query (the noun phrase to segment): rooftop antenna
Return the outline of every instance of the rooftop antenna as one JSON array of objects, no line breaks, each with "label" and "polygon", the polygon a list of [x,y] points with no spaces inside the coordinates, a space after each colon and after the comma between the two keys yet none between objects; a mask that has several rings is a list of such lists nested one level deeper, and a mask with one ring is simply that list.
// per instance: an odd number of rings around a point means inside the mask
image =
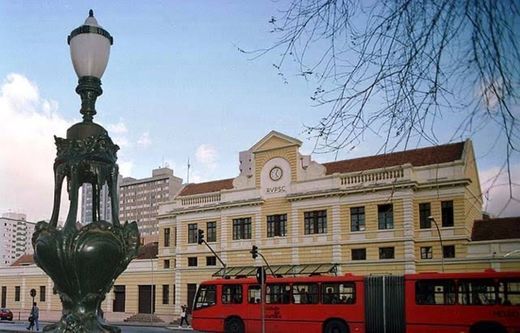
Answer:
[{"label": "rooftop antenna", "polygon": [[187,182],[189,185],[189,181],[190,167],[191,167],[189,158],[188,156],[187,165]]}]

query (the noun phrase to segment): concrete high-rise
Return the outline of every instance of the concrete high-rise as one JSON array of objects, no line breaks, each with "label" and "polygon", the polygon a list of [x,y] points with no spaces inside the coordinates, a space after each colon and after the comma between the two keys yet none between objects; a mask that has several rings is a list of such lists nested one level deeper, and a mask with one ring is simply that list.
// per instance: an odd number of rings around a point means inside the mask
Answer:
[{"label": "concrete high-rise", "polygon": [[31,241],[31,238],[34,231],[35,223],[33,223],[26,221],[26,215],[18,213],[4,213],[0,219],[0,237],[2,237],[2,241],[0,243],[0,266],[9,266],[18,258],[24,254],[33,252]]},{"label": "concrete high-rise", "polygon": [[[93,209],[92,198],[92,186],[89,184],[84,184],[82,187],[81,216],[81,220],[80,220],[82,224],[88,224],[92,222],[93,218],[93,214],[92,209]],[[107,185],[106,184],[101,188],[99,201],[100,205],[100,219],[108,222],[112,222],[111,209],[111,202]]]},{"label": "concrete high-rise", "polygon": [[182,188],[182,179],[174,176],[172,169],[165,167],[152,170],[152,177],[137,179],[126,177],[120,182],[119,191],[120,213],[119,217],[121,222],[128,221],[137,221],[141,237],[142,243],[157,241],[159,232],[157,218],[159,204],[164,202],[171,201],[175,195]]}]

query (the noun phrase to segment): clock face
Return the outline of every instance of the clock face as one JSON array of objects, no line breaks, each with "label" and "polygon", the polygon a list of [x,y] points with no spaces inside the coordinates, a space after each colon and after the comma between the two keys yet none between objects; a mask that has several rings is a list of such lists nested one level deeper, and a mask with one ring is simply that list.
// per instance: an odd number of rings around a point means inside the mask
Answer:
[{"label": "clock face", "polygon": [[282,169],[280,167],[276,166],[271,169],[269,174],[270,178],[274,181],[277,181],[282,177],[283,173]]}]

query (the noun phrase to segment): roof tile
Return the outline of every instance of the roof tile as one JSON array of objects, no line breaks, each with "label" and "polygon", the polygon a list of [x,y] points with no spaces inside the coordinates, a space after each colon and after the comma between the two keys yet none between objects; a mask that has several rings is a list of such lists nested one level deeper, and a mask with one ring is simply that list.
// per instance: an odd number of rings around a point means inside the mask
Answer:
[{"label": "roof tile", "polygon": [[233,178],[229,179],[225,179],[201,183],[191,184],[186,185],[179,194],[179,196],[186,196],[199,194],[206,193],[217,192],[223,189],[233,189]]},{"label": "roof tile", "polygon": [[449,162],[458,160],[462,158],[462,154],[464,147],[464,142],[430,147],[391,153],[352,159],[326,163],[322,164],[327,168],[326,174],[354,172],[388,167],[401,165],[409,163],[415,166],[422,166]]},{"label": "roof tile", "polygon": [[497,218],[478,220],[475,221],[473,226],[471,239],[474,241],[499,240],[502,239],[520,239],[520,217],[508,217],[506,218]]}]

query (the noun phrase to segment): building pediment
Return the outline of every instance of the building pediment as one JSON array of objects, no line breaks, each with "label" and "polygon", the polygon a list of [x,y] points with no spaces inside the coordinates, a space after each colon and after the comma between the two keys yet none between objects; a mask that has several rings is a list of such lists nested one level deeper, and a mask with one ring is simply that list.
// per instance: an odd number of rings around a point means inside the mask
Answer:
[{"label": "building pediment", "polygon": [[253,153],[257,153],[272,150],[295,146],[300,147],[303,143],[299,140],[291,137],[279,132],[273,130],[263,138],[254,145],[250,150]]}]

